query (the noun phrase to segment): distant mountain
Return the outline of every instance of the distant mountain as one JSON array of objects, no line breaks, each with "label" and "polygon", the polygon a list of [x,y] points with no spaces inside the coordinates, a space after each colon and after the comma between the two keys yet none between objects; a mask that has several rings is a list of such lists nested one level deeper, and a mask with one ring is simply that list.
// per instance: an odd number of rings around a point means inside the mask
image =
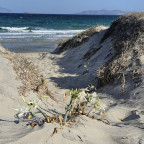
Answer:
[{"label": "distant mountain", "polygon": [[30,12],[24,12],[24,14],[38,14],[40,13]]},{"label": "distant mountain", "polygon": [[128,12],[127,12],[119,10],[99,10],[97,11],[91,10],[89,11],[85,11],[78,13],[75,14],[80,15],[123,15],[127,13],[130,13]]},{"label": "distant mountain", "polygon": [[12,10],[0,7],[0,13],[12,13],[13,11]]}]

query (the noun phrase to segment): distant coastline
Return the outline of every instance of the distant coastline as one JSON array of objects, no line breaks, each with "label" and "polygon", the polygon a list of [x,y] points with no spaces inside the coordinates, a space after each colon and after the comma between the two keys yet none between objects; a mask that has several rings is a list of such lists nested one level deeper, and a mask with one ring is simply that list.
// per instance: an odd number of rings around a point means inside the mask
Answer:
[{"label": "distant coastline", "polygon": [[0,13],[13,13],[13,11],[12,10],[0,7]]},{"label": "distant coastline", "polygon": [[123,15],[131,12],[128,12],[120,10],[104,10],[106,9],[100,10],[92,10],[84,11],[76,13],[68,14],[58,14],[54,13],[56,14],[44,13],[32,12],[26,11],[28,12],[23,12],[19,13],[6,8],[0,7],[0,14],[3,13],[7,13],[22,14],[43,14],[58,15]]},{"label": "distant coastline", "polygon": [[88,10],[90,11],[85,11],[77,13],[74,14],[79,15],[123,15],[126,14],[131,12],[129,12],[118,10],[96,10],[98,11],[92,10]]}]

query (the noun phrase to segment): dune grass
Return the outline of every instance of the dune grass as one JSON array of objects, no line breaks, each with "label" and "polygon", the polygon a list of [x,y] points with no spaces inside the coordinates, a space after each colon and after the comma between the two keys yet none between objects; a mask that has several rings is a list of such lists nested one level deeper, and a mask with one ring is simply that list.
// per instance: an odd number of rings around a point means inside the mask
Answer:
[{"label": "dune grass", "polygon": [[141,71],[141,67],[139,62],[139,58],[144,52],[144,45],[143,47],[144,41],[144,35],[143,37],[144,29],[144,13],[131,13],[133,14],[129,14],[122,16],[112,23],[112,24],[105,34],[101,42],[102,44],[107,38],[111,37],[112,39],[112,47],[115,51],[115,55],[103,66],[101,66],[97,72],[98,82],[98,87],[100,87],[112,82],[118,77],[121,76],[121,78],[123,73],[127,68],[127,74],[129,71],[129,77],[133,78],[134,80],[133,75],[137,76],[143,74],[137,72]]}]

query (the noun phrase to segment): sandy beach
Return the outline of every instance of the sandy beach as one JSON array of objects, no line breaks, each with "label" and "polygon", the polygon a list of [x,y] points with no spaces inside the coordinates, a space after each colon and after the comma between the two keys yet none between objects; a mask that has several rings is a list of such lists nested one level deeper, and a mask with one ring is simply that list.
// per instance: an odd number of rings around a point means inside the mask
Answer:
[{"label": "sandy beach", "polygon": [[[144,27],[143,16],[139,15],[129,15],[123,16],[114,21],[110,27],[110,28],[103,26],[96,26],[75,36],[71,39],[66,40],[60,43],[57,48],[53,53],[46,52],[32,53],[12,53],[8,51],[1,46],[0,49],[0,129],[0,144],[23,144],[27,143],[32,144],[103,144],[144,144],[144,99],[143,95],[144,91],[143,75],[144,65],[144,43],[143,29]],[[85,88],[90,84],[94,85],[97,89],[96,91],[102,103],[106,105],[105,114],[100,115],[98,111],[93,110],[91,114],[97,118],[93,119],[85,115],[80,115],[76,117],[76,121],[65,125],[61,125],[57,122],[51,123],[45,123],[40,126],[33,127],[28,124],[33,120],[29,119],[19,118],[16,109],[25,105],[21,97],[23,94],[26,101],[37,98],[41,96],[50,95],[42,99],[39,103],[42,108],[46,110],[47,115],[51,116],[56,115],[64,115],[66,105],[64,95],[68,89]],[[39,80],[42,76],[46,82],[45,88],[41,88],[38,84]],[[125,80],[123,85],[122,81],[123,76]],[[36,90],[39,86],[42,91]],[[41,114],[37,116],[41,119]],[[54,132],[56,128],[57,132],[55,134]],[[24,78],[26,74],[26,81]]]}]

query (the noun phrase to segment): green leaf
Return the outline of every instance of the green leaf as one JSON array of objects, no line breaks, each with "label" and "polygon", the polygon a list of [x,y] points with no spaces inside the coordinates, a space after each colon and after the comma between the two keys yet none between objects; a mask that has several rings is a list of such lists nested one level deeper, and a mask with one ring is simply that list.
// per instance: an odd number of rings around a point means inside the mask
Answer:
[{"label": "green leaf", "polygon": [[24,103],[27,103],[22,95],[21,97]]}]

